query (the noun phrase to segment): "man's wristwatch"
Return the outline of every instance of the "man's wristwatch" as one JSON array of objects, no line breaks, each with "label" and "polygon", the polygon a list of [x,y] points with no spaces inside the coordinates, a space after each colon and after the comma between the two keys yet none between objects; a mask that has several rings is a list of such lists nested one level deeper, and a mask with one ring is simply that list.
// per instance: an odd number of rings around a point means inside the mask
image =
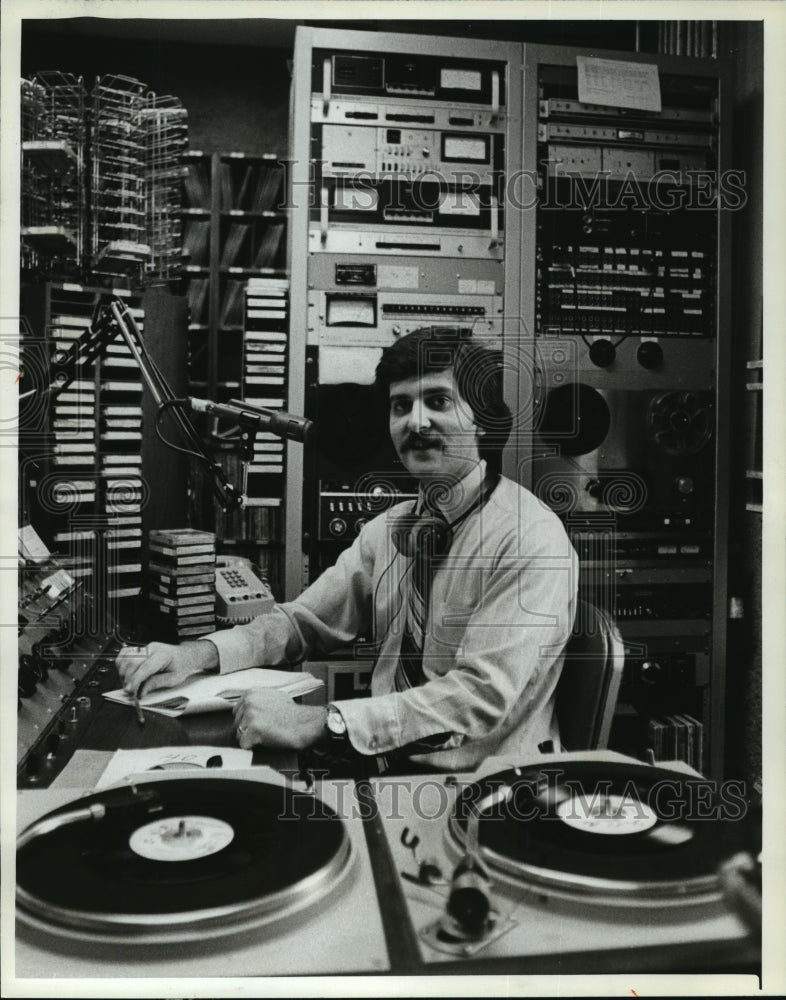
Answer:
[{"label": "man's wristwatch", "polygon": [[348,739],[346,722],[338,709],[334,705],[329,705],[327,709],[327,716],[325,725],[326,731],[330,741],[333,745],[346,745]]}]

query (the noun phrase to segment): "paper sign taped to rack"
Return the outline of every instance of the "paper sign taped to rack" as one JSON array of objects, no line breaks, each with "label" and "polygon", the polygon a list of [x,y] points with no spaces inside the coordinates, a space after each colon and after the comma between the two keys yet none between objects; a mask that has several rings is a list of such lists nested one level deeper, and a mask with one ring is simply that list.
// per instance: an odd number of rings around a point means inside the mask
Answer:
[{"label": "paper sign taped to rack", "polygon": [[373,384],[376,367],[381,357],[382,349],[374,347],[357,347],[325,346],[320,349],[320,383],[325,384],[341,384],[349,382],[360,384]]},{"label": "paper sign taped to rack", "polygon": [[660,86],[658,68],[655,64],[577,56],[578,82],[578,98],[581,103],[594,104],[656,112],[662,111]]}]

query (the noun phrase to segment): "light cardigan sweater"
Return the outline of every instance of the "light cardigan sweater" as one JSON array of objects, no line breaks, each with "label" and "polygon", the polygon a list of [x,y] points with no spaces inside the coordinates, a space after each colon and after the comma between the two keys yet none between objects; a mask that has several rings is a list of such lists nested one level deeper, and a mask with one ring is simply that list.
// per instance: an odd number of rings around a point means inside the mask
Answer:
[{"label": "light cardigan sweater", "polygon": [[[441,769],[472,769],[488,756],[504,754],[520,760],[532,757],[543,740],[559,740],[554,713],[555,689],[562,668],[563,650],[573,624],[578,580],[578,559],[557,516],[523,487],[503,477],[487,501],[457,525],[450,551],[435,571],[423,652],[424,684],[398,693],[393,686],[406,610],[407,585],[413,560],[397,552],[391,541],[391,524],[400,514],[412,512],[412,502],[398,505],[367,523],[353,544],[300,597],[247,624],[206,637],[218,648],[221,673],[257,665],[292,664],[352,643],[356,637],[373,635],[373,646],[363,645],[358,651],[375,659],[370,697],[333,702],[345,719],[350,742],[362,754],[382,754],[402,747]],[[452,524],[471,504],[481,487],[485,463],[480,464],[459,484],[458,499],[445,516]]]}]

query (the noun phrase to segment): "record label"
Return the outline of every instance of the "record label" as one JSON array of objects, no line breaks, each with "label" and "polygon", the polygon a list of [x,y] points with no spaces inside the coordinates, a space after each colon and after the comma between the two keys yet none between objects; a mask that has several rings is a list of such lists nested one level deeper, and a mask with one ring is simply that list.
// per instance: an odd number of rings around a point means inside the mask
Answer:
[{"label": "record label", "polygon": [[156,861],[185,861],[206,857],[216,853],[228,845],[234,837],[234,830],[229,824],[215,817],[188,815],[181,817],[172,817],[144,825],[133,831],[129,839],[129,845],[136,854],[144,858]]},{"label": "record label", "polygon": [[617,836],[639,833],[650,829],[656,825],[658,818],[654,810],[642,801],[633,801],[618,795],[611,794],[590,798],[578,795],[572,796],[559,804],[556,809],[556,815],[565,823],[577,830],[596,834]]}]

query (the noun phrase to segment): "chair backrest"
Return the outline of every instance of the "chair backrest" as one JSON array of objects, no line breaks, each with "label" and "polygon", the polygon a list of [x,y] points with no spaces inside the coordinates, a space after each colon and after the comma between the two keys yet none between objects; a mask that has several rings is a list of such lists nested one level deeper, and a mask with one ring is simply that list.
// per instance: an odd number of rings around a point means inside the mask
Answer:
[{"label": "chair backrest", "polygon": [[579,600],[573,630],[566,645],[563,671],[557,686],[556,711],[563,748],[570,751],[606,748],[608,742],[624,666],[624,646],[613,619],[601,609],[586,601]]}]

